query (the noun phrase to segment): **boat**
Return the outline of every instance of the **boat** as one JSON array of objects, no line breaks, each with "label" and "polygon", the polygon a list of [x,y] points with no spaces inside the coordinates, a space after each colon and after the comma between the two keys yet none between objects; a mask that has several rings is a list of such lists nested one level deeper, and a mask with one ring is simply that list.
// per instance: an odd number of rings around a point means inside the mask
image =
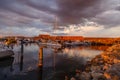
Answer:
[{"label": "boat", "polygon": [[57,43],[56,43],[39,43],[40,46],[44,46],[42,45],[52,47],[58,47],[56,48],[61,47],[61,44]]},{"label": "boat", "polygon": [[14,55],[14,52],[11,50],[6,50],[4,51],[0,51],[0,59],[10,57]]},{"label": "boat", "polygon": [[64,46],[80,46],[85,44],[82,42],[66,42],[65,41]]},{"label": "boat", "polygon": [[14,54],[13,50],[9,48],[4,45],[0,44],[0,59],[10,57],[14,55]]}]

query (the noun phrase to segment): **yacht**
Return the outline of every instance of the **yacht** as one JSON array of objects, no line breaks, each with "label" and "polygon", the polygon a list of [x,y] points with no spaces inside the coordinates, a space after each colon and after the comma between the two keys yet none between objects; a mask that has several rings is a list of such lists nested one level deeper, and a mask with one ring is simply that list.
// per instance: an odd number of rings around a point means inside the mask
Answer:
[{"label": "yacht", "polygon": [[9,48],[5,45],[4,44],[0,44],[0,59],[10,57],[14,55],[14,54],[13,50]]}]

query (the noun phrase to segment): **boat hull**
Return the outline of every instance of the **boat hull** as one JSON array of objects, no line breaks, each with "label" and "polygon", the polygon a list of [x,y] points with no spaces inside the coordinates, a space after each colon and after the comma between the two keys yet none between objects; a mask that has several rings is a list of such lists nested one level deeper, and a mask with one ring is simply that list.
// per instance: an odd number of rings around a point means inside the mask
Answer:
[{"label": "boat hull", "polygon": [[14,52],[11,50],[6,50],[4,51],[0,51],[0,59],[10,57],[14,55]]}]

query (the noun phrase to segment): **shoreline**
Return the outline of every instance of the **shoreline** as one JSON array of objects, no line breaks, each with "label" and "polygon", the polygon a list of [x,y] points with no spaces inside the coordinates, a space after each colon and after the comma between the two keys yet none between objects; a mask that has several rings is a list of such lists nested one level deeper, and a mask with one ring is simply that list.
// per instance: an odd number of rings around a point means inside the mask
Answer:
[{"label": "shoreline", "polygon": [[[75,76],[70,78],[70,80],[120,80],[120,67],[119,69],[120,65],[120,44],[115,44],[117,45],[114,45],[110,47],[100,54],[95,57],[90,61],[89,60],[85,66],[85,70],[81,71],[82,70],[78,70],[74,71],[76,72]],[[67,79],[65,75],[65,80],[69,80],[68,77]]]}]

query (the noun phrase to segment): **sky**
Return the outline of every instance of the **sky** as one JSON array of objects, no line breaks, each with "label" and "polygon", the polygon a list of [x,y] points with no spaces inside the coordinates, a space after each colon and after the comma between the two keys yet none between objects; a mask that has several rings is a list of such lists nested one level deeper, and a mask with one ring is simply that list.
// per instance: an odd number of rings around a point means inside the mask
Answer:
[{"label": "sky", "polygon": [[[25,36],[37,36],[40,34],[60,35],[75,35],[79,36],[98,37],[120,37],[120,0],[0,0],[0,36],[8,36],[12,35]],[[57,25],[57,27],[55,27],[53,26]]]}]

